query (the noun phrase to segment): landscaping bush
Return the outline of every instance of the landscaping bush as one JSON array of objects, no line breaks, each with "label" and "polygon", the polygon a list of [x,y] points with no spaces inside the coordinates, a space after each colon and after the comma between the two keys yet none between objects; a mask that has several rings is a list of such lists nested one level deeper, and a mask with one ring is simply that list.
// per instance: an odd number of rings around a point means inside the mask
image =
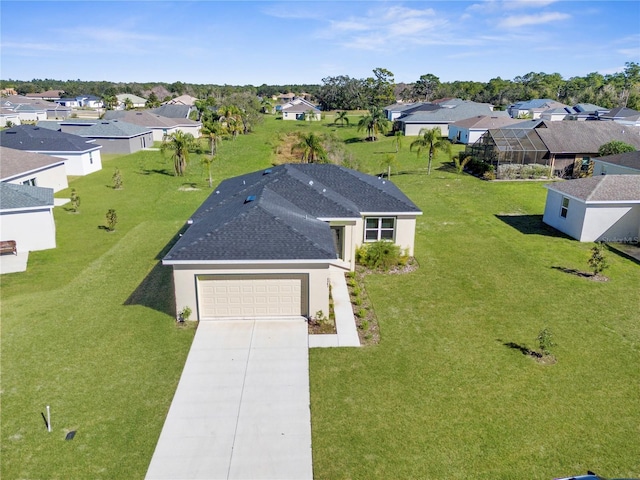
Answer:
[{"label": "landscaping bush", "polygon": [[359,248],[356,253],[356,262],[369,268],[387,270],[395,266],[406,264],[406,258],[404,258],[399,246],[389,241],[381,240],[364,245]]}]

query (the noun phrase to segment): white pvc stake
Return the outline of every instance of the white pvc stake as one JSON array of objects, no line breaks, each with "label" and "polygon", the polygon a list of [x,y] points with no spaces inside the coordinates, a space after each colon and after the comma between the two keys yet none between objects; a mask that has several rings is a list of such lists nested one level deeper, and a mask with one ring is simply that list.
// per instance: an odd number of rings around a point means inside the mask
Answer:
[{"label": "white pvc stake", "polygon": [[47,422],[48,432],[50,432],[52,431],[51,427],[50,414],[50,406],[48,405],[46,406],[47,414]]}]

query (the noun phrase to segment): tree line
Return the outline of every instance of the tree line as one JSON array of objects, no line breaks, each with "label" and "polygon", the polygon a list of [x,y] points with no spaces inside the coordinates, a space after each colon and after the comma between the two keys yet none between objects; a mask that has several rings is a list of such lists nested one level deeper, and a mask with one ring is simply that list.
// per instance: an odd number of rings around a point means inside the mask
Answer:
[{"label": "tree line", "polygon": [[640,110],[640,63],[627,62],[623,71],[604,75],[594,71],[583,77],[577,76],[565,79],[558,73],[531,72],[511,79],[493,78],[487,82],[467,81],[442,82],[436,75],[429,73],[422,75],[413,83],[396,83],[392,72],[383,68],[374,68],[372,77],[354,78],[344,75],[322,78],[322,84],[250,85],[239,86],[225,85],[150,82],[146,83],[71,80],[35,79],[29,81],[13,80],[0,80],[0,88],[14,88],[19,94],[36,93],[48,90],[63,90],[67,96],[90,94],[102,97],[111,97],[121,93],[128,93],[146,97],[153,93],[160,102],[186,93],[197,98],[214,102],[239,94],[249,94],[260,97],[269,98],[280,93],[308,94],[325,110],[355,110],[386,106],[398,100],[407,101],[427,101],[435,99],[452,97],[495,105],[499,110],[515,102],[537,98],[547,98],[566,104],[591,103],[605,108],[624,107]]}]

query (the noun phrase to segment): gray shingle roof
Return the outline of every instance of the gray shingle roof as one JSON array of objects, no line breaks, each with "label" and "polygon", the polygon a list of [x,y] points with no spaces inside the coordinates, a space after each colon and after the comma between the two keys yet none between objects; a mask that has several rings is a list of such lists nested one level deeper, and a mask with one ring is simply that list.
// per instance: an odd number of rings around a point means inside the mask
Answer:
[{"label": "gray shingle roof", "polygon": [[77,131],[77,134],[84,137],[99,138],[130,138],[152,132],[149,128],[136,125],[124,121],[116,120],[102,120],[88,127],[83,127]]},{"label": "gray shingle roof", "polygon": [[598,161],[602,162],[621,166],[634,169],[640,171],[640,149],[632,152],[627,152],[619,154],[606,156],[597,158],[594,158],[594,161]]},{"label": "gray shingle roof", "polygon": [[453,125],[463,128],[491,129],[500,128],[506,125],[512,125],[521,121],[513,119],[506,112],[502,111],[491,115],[480,115],[454,122]]},{"label": "gray shingle roof", "polygon": [[640,203],[640,175],[604,175],[600,176],[570,180],[545,185],[550,189],[584,201],[587,203],[594,202],[629,202]]},{"label": "gray shingle roof", "polygon": [[491,115],[498,112],[493,112],[488,104],[483,104],[472,102],[465,102],[450,108],[439,108],[435,110],[427,111],[420,111],[403,115],[397,120],[405,123],[418,123],[441,122],[451,123],[468,118],[480,115]]},{"label": "gray shingle roof", "polygon": [[173,104],[168,104],[149,110],[153,113],[169,118],[178,118],[183,119],[187,118],[194,107],[189,105]]},{"label": "gray shingle roof", "polygon": [[164,261],[292,260],[334,260],[336,253],[329,224],[319,219],[342,218],[360,218],[362,213],[420,213],[419,209],[393,183],[338,166],[325,164],[288,164],[224,180],[192,216],[193,223],[165,257]]},{"label": "gray shingle roof", "polygon": [[0,205],[2,210],[50,206],[54,206],[53,188],[48,188],[38,187],[27,185],[20,185],[0,182]]},{"label": "gray shingle roof", "polygon": [[0,146],[0,179],[6,179],[54,165],[64,163],[65,159],[47,155],[23,151]]},{"label": "gray shingle roof", "polygon": [[620,140],[640,149],[640,129],[635,127],[623,126],[614,122],[598,121],[583,122],[571,121],[548,122],[544,121],[536,131],[550,152],[554,154],[563,153],[573,153],[596,154],[600,146],[612,140]]},{"label": "gray shingle roof", "polygon": [[171,128],[188,125],[189,126],[198,125],[201,123],[185,118],[171,118],[156,114],[148,110],[142,111],[122,111],[110,110],[104,113],[104,120],[111,120],[116,119],[140,126],[152,128]]},{"label": "gray shingle roof", "polygon": [[0,132],[0,145],[21,150],[44,152],[84,152],[98,149],[102,147],[85,138],[75,135],[30,125],[20,125]]}]

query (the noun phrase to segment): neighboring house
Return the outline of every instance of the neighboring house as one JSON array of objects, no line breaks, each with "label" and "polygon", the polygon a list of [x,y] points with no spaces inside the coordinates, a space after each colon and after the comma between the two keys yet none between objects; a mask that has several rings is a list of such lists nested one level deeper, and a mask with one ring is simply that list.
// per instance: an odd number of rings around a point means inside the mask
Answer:
[{"label": "neighboring house", "polygon": [[551,99],[533,99],[531,100],[517,102],[509,106],[507,109],[508,114],[513,118],[529,117],[533,119],[538,119],[543,112],[550,109],[561,108],[567,107],[568,106]]},{"label": "neighboring house", "polygon": [[635,114],[637,115],[631,115],[623,118],[617,119],[616,118],[615,122],[621,125],[627,126],[640,127],[640,114]]},{"label": "neighboring house", "polygon": [[0,146],[0,182],[5,182],[15,184],[28,185],[49,188],[52,188],[55,193],[68,187],[68,182],[64,163],[66,159],[57,157],[24,151]]},{"label": "neighboring house", "polygon": [[640,129],[636,127],[623,127],[614,122],[589,121],[585,122],[570,121],[554,122],[536,120],[527,122],[534,128],[518,128],[519,124],[501,128],[488,130],[477,142],[467,147],[465,153],[492,165],[499,174],[499,166],[506,164],[537,164],[551,167],[553,175],[563,178],[570,178],[588,170],[590,161],[597,157],[600,146],[612,140],[619,140],[632,145],[636,148],[640,148]]},{"label": "neighboring house", "polygon": [[183,234],[163,259],[163,264],[173,267],[175,298],[177,308],[190,307],[198,320],[232,317],[297,316],[313,316],[317,311],[329,312],[329,269],[354,270],[357,246],[380,239],[392,241],[413,256],[416,219],[422,212],[392,182],[339,166],[328,164],[285,164],[223,181],[191,217]]},{"label": "neighboring house", "polygon": [[605,112],[600,112],[597,119],[603,120],[616,121],[620,120],[624,120],[628,117],[636,116],[640,114],[640,112],[626,107],[618,107]]},{"label": "neighboring house", "polygon": [[573,120],[583,121],[588,120],[597,120],[599,114],[608,112],[610,109],[587,103],[581,103],[573,106],[571,114],[566,119]]},{"label": "neighboring house", "polygon": [[415,103],[395,103],[384,108],[385,117],[390,121],[394,121],[400,116],[408,109],[416,105]]},{"label": "neighboring house", "polygon": [[557,107],[542,111],[539,116],[533,118],[539,118],[543,120],[550,121],[561,121],[569,118],[573,111],[571,107]]},{"label": "neighboring house", "polygon": [[166,136],[178,131],[191,134],[196,138],[200,137],[200,131],[202,127],[202,123],[185,118],[170,118],[166,117],[146,111],[107,111],[104,116],[105,120],[117,119],[129,123],[150,129],[153,133],[153,141],[162,141]]},{"label": "neighboring house", "polygon": [[[11,95],[2,99],[0,106],[11,110],[17,113],[21,110],[25,113],[22,114],[24,120],[32,122],[46,119],[59,118],[67,118],[71,113],[71,108],[62,106],[53,102],[43,100],[39,98],[32,98],[27,96],[15,95]],[[34,111],[41,112],[38,114],[33,114]],[[42,113],[44,111],[44,117]]]},{"label": "neighboring house", "polygon": [[49,90],[44,92],[38,93],[27,93],[25,96],[29,98],[53,101],[59,99],[64,92],[64,90]]},{"label": "neighboring house", "polygon": [[126,101],[128,98],[131,102],[131,108],[145,108],[147,100],[143,98],[136,95],[130,94],[116,94],[117,103],[116,108],[123,111],[126,107]]},{"label": "neighboring house", "polygon": [[502,116],[507,116],[506,112],[494,111],[491,105],[469,101],[465,101],[454,99],[457,103],[444,106],[435,104],[434,106],[423,105],[406,110],[397,120],[394,128],[403,132],[405,136],[414,136],[419,135],[422,129],[428,129],[439,128],[443,137],[448,137],[449,133],[449,125],[462,120],[483,115],[499,117]]},{"label": "neighboring house", "polygon": [[54,204],[53,189],[33,186],[0,182],[0,241],[16,240],[17,251],[21,252],[56,248],[55,225],[53,211]]},{"label": "neighboring house", "polygon": [[100,151],[102,147],[91,140],[75,135],[37,126],[27,125],[20,125],[0,132],[0,145],[10,148],[64,158],[66,174],[80,176],[92,173],[102,168]]},{"label": "neighboring house", "polygon": [[80,96],[66,98],[62,98],[55,100],[55,104],[56,103],[63,106],[75,108],[83,107],[92,108],[101,108],[104,106],[102,100],[98,97],[91,95],[78,95]]},{"label": "neighboring house", "polygon": [[635,151],[595,158],[592,159],[594,163],[593,176],[603,175],[624,174],[631,174],[640,175],[640,150]]},{"label": "neighboring house", "polygon": [[192,111],[198,111],[195,107],[188,105],[172,104],[168,104],[149,110],[149,111],[158,115],[169,118],[180,119],[188,119]]},{"label": "neighboring house", "polygon": [[11,109],[10,108],[0,107],[0,127],[4,128],[4,127],[16,125],[20,125],[21,121],[18,113]]},{"label": "neighboring house", "polygon": [[507,115],[498,116],[480,115],[449,124],[449,140],[453,143],[457,143],[468,144],[476,142],[487,130],[499,128],[521,122],[521,120],[513,119]]},{"label": "neighboring house", "polygon": [[595,177],[583,178],[554,183],[546,185],[548,191],[543,220],[547,224],[568,235],[582,242],[593,242],[597,241],[631,243],[638,242],[640,235],[640,175],[601,175]]},{"label": "neighboring house", "polygon": [[47,119],[47,113],[46,109],[40,106],[33,105],[29,104],[21,104],[19,105],[15,105],[11,107],[18,115],[22,123],[27,122],[35,122]]},{"label": "neighboring house", "polygon": [[134,153],[142,149],[154,146],[153,133],[151,129],[115,119],[116,120],[95,120],[91,122],[74,123],[71,119],[60,124],[63,132],[70,133],[95,140],[95,143],[102,146],[102,153],[125,154],[129,154]]},{"label": "neighboring house", "polygon": [[165,101],[163,105],[178,105],[193,106],[198,99],[198,98],[188,95],[184,94],[186,95],[181,95],[166,102]]},{"label": "neighboring house", "polygon": [[321,111],[317,108],[306,101],[302,101],[300,102],[287,104],[282,106],[281,111],[283,120],[308,120],[321,121]]}]

